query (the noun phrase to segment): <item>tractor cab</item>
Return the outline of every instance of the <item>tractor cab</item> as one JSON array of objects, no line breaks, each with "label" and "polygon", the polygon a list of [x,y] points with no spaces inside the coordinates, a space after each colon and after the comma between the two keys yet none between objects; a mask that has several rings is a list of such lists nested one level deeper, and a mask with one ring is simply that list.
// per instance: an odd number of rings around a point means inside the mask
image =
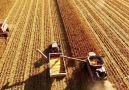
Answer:
[{"label": "tractor cab", "polygon": [[49,44],[50,53],[54,53],[61,52],[60,47],[60,46],[55,40],[50,46]]}]

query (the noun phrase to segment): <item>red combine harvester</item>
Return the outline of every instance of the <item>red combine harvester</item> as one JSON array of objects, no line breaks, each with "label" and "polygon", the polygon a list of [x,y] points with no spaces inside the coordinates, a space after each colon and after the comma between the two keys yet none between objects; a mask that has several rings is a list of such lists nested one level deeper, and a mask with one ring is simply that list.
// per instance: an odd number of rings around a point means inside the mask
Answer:
[{"label": "red combine harvester", "polygon": [[6,45],[8,41],[8,36],[9,30],[10,32],[7,22],[6,24],[7,19],[2,23],[0,23],[0,37],[4,37],[5,39]]}]

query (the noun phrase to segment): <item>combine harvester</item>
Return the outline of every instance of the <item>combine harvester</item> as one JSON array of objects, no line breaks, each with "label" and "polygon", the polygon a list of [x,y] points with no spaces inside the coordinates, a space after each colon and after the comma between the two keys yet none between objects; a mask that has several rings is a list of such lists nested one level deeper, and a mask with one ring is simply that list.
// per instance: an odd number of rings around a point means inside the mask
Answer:
[{"label": "combine harvester", "polygon": [[102,56],[98,55],[97,54],[93,52],[89,52],[87,59],[87,67],[91,77],[94,82],[96,81],[105,80],[107,79],[107,73],[104,66],[104,62]]},{"label": "combine harvester", "polygon": [[49,58],[47,58],[47,56],[43,54],[40,50],[38,50],[42,55],[42,56],[48,60],[49,60],[50,72],[50,77],[65,76],[67,74],[66,69],[66,65],[64,59],[64,58],[69,59],[71,59],[83,62],[87,67],[93,82],[98,81],[102,81],[107,79],[107,73],[104,66],[104,62],[102,56],[98,55],[97,55],[93,52],[89,52],[88,57],[83,59],[74,58],[72,57],[64,56],[60,49],[60,45],[58,44],[56,43],[58,42],[53,42],[49,47]]},{"label": "combine harvester", "polygon": [[0,24],[0,37],[4,37],[5,39],[6,45],[8,41],[8,32],[10,31],[7,23],[6,24],[7,19],[5,19],[5,21],[1,23]]}]

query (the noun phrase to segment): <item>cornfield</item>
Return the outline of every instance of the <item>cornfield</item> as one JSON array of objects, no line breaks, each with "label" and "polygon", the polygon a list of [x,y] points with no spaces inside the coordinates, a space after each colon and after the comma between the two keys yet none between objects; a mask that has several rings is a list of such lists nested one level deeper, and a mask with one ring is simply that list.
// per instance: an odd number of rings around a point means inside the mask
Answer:
[{"label": "cornfield", "polygon": [[[89,74],[89,73],[82,70],[81,66],[81,62],[76,61],[72,60],[66,60],[67,72],[68,72],[66,77],[50,78],[49,73],[49,69],[47,63],[43,58],[36,50],[38,49],[42,50],[46,54],[48,54],[47,49],[50,44],[54,41],[56,41],[60,43],[62,51],[64,55],[79,58],[86,58],[88,53],[92,51],[105,56],[104,59],[105,65],[108,75],[108,80],[116,90],[129,90],[129,82],[124,78],[129,75],[129,28],[129,5],[128,7],[129,1],[127,0],[4,0],[0,2],[0,17],[1,23],[6,18],[8,18],[7,22],[10,28],[8,45],[5,45],[4,38],[0,37],[0,89],[3,90],[65,90],[100,90],[99,86],[94,88],[92,86],[96,85],[101,86],[102,83],[93,83]],[[110,89],[101,88],[101,90],[112,90]]]}]

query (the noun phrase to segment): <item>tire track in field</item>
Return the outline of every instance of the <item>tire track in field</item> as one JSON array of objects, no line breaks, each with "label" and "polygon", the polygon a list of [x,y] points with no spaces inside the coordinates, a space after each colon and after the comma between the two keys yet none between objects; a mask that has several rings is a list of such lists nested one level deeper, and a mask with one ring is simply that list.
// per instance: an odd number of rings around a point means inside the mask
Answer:
[{"label": "tire track in field", "polygon": [[[106,49],[104,45],[102,45],[106,52],[107,51],[106,54],[108,51]],[[110,57],[111,57],[110,54],[107,54]],[[120,74],[121,71],[118,70]],[[93,28],[90,25],[91,29]],[[80,7],[84,5],[81,5]],[[86,12],[86,14],[89,12]],[[86,11],[85,9],[84,11]],[[90,14],[88,14],[89,16]],[[86,15],[84,15],[85,17]],[[93,21],[94,23],[95,21]],[[100,44],[102,44],[101,42]],[[83,14],[84,12],[82,13]],[[96,25],[96,24],[93,24]],[[100,41],[102,41],[100,40]],[[112,59],[113,60],[113,58]],[[83,7],[84,8],[84,7]],[[91,24],[90,24],[91,25]],[[98,34],[99,35],[99,34]],[[111,58],[110,59],[111,59]],[[117,65],[117,64],[116,65]],[[121,73],[122,74],[122,73]]]},{"label": "tire track in field", "polygon": [[[45,11],[44,4],[46,4],[44,3],[44,0],[42,1],[42,5],[41,5],[42,7],[41,7],[41,14],[42,16],[41,16],[41,30],[40,30],[40,33],[41,33],[41,48],[39,49],[44,50],[44,42],[45,42],[45,39],[44,39],[44,29],[45,29],[44,27],[46,26],[44,24],[46,23],[44,21],[45,19],[44,17],[45,17],[45,12],[44,11]],[[44,10],[44,11],[43,11]]]},{"label": "tire track in field", "polygon": [[48,0],[48,12],[49,10],[48,16],[50,19],[50,29],[51,33],[50,31],[51,35],[51,41],[52,43],[55,39],[54,36],[53,25],[52,20],[51,9],[50,4],[50,0]]}]

